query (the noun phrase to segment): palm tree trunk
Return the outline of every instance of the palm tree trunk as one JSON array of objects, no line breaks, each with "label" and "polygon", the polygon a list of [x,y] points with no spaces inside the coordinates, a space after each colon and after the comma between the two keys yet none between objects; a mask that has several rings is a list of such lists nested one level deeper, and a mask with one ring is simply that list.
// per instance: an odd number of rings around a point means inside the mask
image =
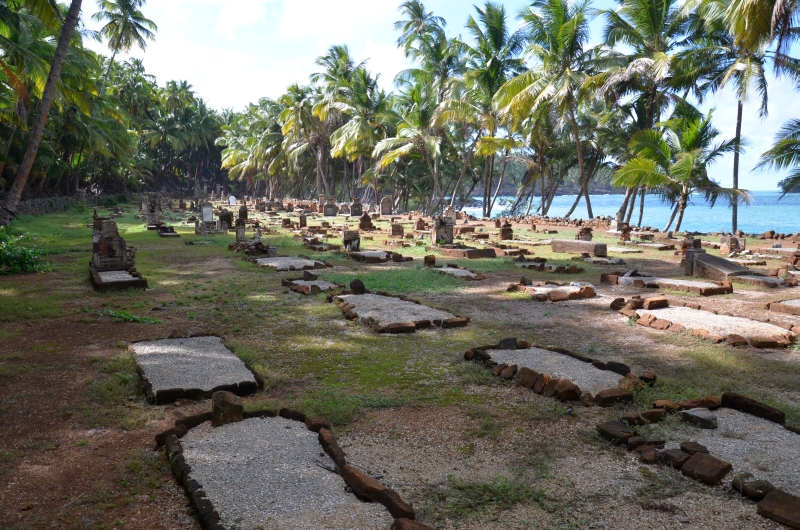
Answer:
[{"label": "palm tree trunk", "polygon": [[38,112],[30,135],[28,147],[18,170],[13,184],[4,204],[0,208],[0,227],[8,224],[14,219],[21,196],[28,179],[39,148],[60,75],[66,56],[72,36],[79,21],[82,0],[72,0],[71,4],[60,35],[49,74],[42,95],[38,108]]},{"label": "palm tree trunk", "polygon": [[496,200],[498,196],[506,173],[508,157],[508,151],[506,151],[506,155],[504,158],[501,173],[498,184],[490,204],[489,207],[488,217],[491,217],[491,213],[494,207]]},{"label": "palm tree trunk", "polygon": [[624,222],[629,225],[635,205],[637,196],[639,192],[638,187],[633,189],[630,201],[628,205],[628,210],[626,214]]},{"label": "palm tree trunk", "polygon": [[678,211],[678,205],[676,204],[671,215],[667,224],[662,231],[663,232],[668,232],[668,231],[674,220]]},{"label": "palm tree trunk", "polygon": [[678,217],[675,228],[675,232],[679,232],[682,222],[687,203],[687,200],[683,196],[679,199],[678,206]]},{"label": "palm tree trunk", "polygon": [[581,187],[575,201],[569,211],[565,214],[564,218],[570,218],[573,212],[574,212],[578,205],[584,193],[584,191],[583,187]]},{"label": "palm tree trunk", "polygon": [[580,180],[583,183],[586,179],[583,154],[579,131],[575,115],[574,102],[570,107],[569,111],[571,124],[576,147],[579,170]]},{"label": "palm tree trunk", "polygon": [[113,50],[111,58],[107,69],[104,76],[99,93],[101,95],[103,94],[108,80],[110,75],[110,71],[114,62],[118,50]]},{"label": "palm tree trunk", "polygon": [[462,181],[468,167],[471,162],[472,158],[479,136],[476,136],[476,138],[469,150],[468,154],[461,171],[459,177],[452,194],[450,203],[450,207],[453,208],[454,206],[457,194]]},{"label": "palm tree trunk", "polygon": [[[737,117],[735,143],[735,149],[733,165],[733,188],[738,191],[739,183],[739,164],[741,141],[742,118],[743,112],[743,103],[740,98],[738,102],[737,111]],[[737,195],[734,199],[731,205],[732,207],[732,232],[734,236],[738,229],[738,207],[739,199]]]},{"label": "palm tree trunk", "polygon": [[645,203],[646,190],[642,188],[640,198],[640,206],[639,217],[637,226],[640,227],[642,226],[643,215]]},{"label": "palm tree trunk", "polygon": [[624,199],[618,211],[618,214],[620,214],[624,217],[625,213],[626,213],[631,194],[633,188],[628,188],[627,187],[626,192],[624,198]]}]

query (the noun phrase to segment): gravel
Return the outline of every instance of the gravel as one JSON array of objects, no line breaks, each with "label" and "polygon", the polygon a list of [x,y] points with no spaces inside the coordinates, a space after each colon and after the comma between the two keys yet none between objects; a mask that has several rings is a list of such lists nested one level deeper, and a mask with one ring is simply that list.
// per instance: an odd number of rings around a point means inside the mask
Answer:
[{"label": "gravel", "polygon": [[353,310],[362,321],[372,318],[380,326],[385,326],[394,323],[401,323],[428,320],[428,321],[450,319],[456,316],[448,312],[432,308],[421,304],[405,301],[398,298],[371,294],[362,295],[345,295],[338,298],[347,303],[355,306]]},{"label": "gravel", "polygon": [[118,282],[124,282],[138,280],[138,278],[134,277],[130,272],[126,271],[110,271],[108,272],[98,272],[99,277],[103,283]]},{"label": "gravel", "polygon": [[324,263],[301,258],[283,257],[275,257],[271,258],[263,258],[256,260],[256,265],[268,267],[280,272],[285,271],[321,268],[325,267]]},{"label": "gravel", "polygon": [[219,514],[225,527],[244,530],[269,529],[306,529],[310,528],[368,530],[388,528],[393,520],[383,506],[377,503],[365,503],[345,491],[345,484],[341,476],[320,466],[332,469],[336,467],[317,442],[317,434],[307,430],[302,423],[278,417],[274,418],[254,418],[213,429],[208,422],[189,431],[182,441],[186,461],[192,468],[191,477],[199,483]]},{"label": "gravel", "polygon": [[135,343],[131,345],[135,361],[142,371],[144,376],[151,384],[153,392],[177,388],[210,391],[216,387],[244,382],[255,382],[255,378],[242,361],[225,346],[220,337],[196,337],[195,338],[169,339]]},{"label": "gravel", "polygon": [[336,284],[330,282],[322,281],[314,281],[296,280],[291,283],[296,286],[306,286],[310,287],[315,286],[319,287],[321,291],[333,290],[338,287]]},{"label": "gravel", "polygon": [[450,267],[436,268],[435,271],[441,273],[450,275],[455,277],[475,279],[478,278],[478,274],[470,271]]},{"label": "gravel", "polygon": [[[728,483],[736,473],[749,472],[757,478],[768,480],[775,486],[795,495],[800,495],[800,436],[775,423],[734,409],[720,408],[715,411],[718,423],[718,429],[690,429],[695,433],[691,440],[707,447],[711,455],[733,464],[733,470],[726,478]],[[687,440],[685,431],[671,433],[667,432],[665,438],[669,446],[673,444],[678,445]]]},{"label": "gravel", "polygon": [[643,314],[651,314],[655,317],[677,323],[689,329],[704,329],[713,335],[726,336],[730,334],[737,334],[749,338],[753,336],[764,336],[783,335],[788,332],[783,328],[767,323],[759,322],[744,318],[738,317],[719,315],[706,311],[682,307],[671,307],[667,308],[643,311]]},{"label": "gravel", "polygon": [[800,307],[800,299],[796,299],[794,300],[788,300],[780,302],[779,303],[783,305],[791,306],[796,307]]},{"label": "gravel", "polygon": [[492,350],[488,352],[494,361],[511,365],[515,364],[521,367],[527,367],[537,372],[561,379],[568,379],[577,385],[582,391],[594,394],[604,389],[618,387],[620,375],[609,371],[597,369],[591,364],[583,362],[566,355],[538,348],[528,348],[530,349],[507,350]]}]

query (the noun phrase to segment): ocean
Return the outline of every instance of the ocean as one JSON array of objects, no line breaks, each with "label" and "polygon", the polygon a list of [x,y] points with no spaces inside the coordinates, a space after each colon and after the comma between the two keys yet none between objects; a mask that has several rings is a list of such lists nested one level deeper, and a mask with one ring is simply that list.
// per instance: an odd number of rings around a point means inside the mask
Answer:
[{"label": "ocean", "polygon": [[[800,233],[800,195],[787,195],[780,199],[781,193],[773,191],[753,191],[754,201],[750,206],[740,205],[738,228],[746,233],[758,234],[771,230],[781,233]],[[731,230],[731,208],[721,200],[712,208],[702,197],[696,196],[691,201],[685,212],[681,229],[696,232],[718,232]],[[647,195],[645,202],[645,207],[642,225],[663,229],[671,214],[672,209],[668,204],[662,203],[658,196]],[[607,216],[614,217],[625,197],[621,195],[590,195],[594,216]],[[565,215],[574,202],[576,195],[563,195],[555,198],[548,214],[551,218]],[[514,197],[499,197],[493,212],[493,217],[500,217],[504,209],[513,204]],[[583,198],[571,217],[575,219],[588,217]],[[481,217],[481,208],[463,208],[468,214]],[[636,223],[639,215],[639,204],[638,199],[631,222]],[[539,202],[536,197],[532,209],[532,214]]]}]

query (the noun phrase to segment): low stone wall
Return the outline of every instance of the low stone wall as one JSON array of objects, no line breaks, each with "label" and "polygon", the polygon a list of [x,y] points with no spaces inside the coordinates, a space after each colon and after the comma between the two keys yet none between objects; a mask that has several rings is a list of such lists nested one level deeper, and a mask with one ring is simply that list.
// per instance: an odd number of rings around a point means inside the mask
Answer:
[{"label": "low stone wall", "polygon": [[54,213],[63,212],[78,204],[77,200],[71,197],[54,197],[52,198],[32,199],[19,202],[17,209],[17,215],[40,215]]}]

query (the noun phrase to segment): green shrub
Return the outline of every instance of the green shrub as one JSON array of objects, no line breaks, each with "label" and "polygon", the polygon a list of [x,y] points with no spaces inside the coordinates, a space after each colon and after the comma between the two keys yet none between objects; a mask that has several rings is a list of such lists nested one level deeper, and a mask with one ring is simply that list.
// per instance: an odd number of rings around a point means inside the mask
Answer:
[{"label": "green shrub", "polygon": [[51,270],[51,266],[44,258],[45,254],[41,249],[24,247],[19,244],[27,236],[13,236],[4,228],[0,228],[0,275],[48,271]]}]

